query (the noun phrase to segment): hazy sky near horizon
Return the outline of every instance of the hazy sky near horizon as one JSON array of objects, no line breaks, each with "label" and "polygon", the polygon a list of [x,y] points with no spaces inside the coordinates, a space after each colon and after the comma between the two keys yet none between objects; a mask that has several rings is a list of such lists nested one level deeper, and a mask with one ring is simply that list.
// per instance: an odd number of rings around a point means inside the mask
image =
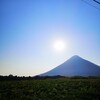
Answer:
[{"label": "hazy sky near horizon", "polygon": [[[34,75],[36,75],[47,71],[53,68],[62,63],[74,55],[78,55],[98,65],[100,65],[100,10],[100,5],[92,1],[94,0],[85,0],[89,3],[93,5],[92,7],[81,0],[0,0],[0,75],[9,75],[9,74],[25,76]],[[53,47],[52,48],[54,42],[59,39],[63,39],[61,40],[65,41],[66,47],[64,51],[62,52],[56,52]]]}]

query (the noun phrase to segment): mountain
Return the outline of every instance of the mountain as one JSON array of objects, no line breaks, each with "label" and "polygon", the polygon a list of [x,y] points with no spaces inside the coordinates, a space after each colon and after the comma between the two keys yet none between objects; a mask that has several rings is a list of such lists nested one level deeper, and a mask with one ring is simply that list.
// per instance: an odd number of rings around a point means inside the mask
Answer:
[{"label": "mountain", "polygon": [[100,76],[100,66],[97,65],[92,63],[92,62],[86,60],[76,55],[74,56],[73,56],[62,64],[51,70],[47,72],[40,75],[41,76],[53,76],[57,75],[66,76]]}]

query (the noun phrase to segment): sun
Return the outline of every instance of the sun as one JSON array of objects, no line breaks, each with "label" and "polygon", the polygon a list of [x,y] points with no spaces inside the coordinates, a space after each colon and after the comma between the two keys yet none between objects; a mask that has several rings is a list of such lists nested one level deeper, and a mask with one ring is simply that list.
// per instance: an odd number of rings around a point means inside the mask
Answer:
[{"label": "sun", "polygon": [[55,51],[60,52],[64,51],[66,46],[64,41],[62,40],[57,40],[53,43],[53,47]]}]

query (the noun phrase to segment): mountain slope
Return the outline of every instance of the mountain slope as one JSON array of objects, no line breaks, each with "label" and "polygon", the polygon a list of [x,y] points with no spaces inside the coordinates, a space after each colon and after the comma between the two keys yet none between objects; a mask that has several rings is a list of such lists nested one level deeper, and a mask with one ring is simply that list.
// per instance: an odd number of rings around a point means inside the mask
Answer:
[{"label": "mountain slope", "polygon": [[62,64],[51,70],[47,72],[40,75],[41,76],[53,76],[57,75],[66,76],[100,76],[100,66],[94,64],[76,55],[72,57],[68,60]]}]

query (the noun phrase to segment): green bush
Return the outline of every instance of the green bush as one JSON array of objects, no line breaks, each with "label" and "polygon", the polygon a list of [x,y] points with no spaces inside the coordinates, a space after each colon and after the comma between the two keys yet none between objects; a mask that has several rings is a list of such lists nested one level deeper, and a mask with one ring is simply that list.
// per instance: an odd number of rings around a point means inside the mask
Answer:
[{"label": "green bush", "polygon": [[59,79],[53,79],[37,80],[22,80],[4,81],[0,81],[0,100],[85,100],[100,100],[100,79],[71,79],[61,78]]}]

